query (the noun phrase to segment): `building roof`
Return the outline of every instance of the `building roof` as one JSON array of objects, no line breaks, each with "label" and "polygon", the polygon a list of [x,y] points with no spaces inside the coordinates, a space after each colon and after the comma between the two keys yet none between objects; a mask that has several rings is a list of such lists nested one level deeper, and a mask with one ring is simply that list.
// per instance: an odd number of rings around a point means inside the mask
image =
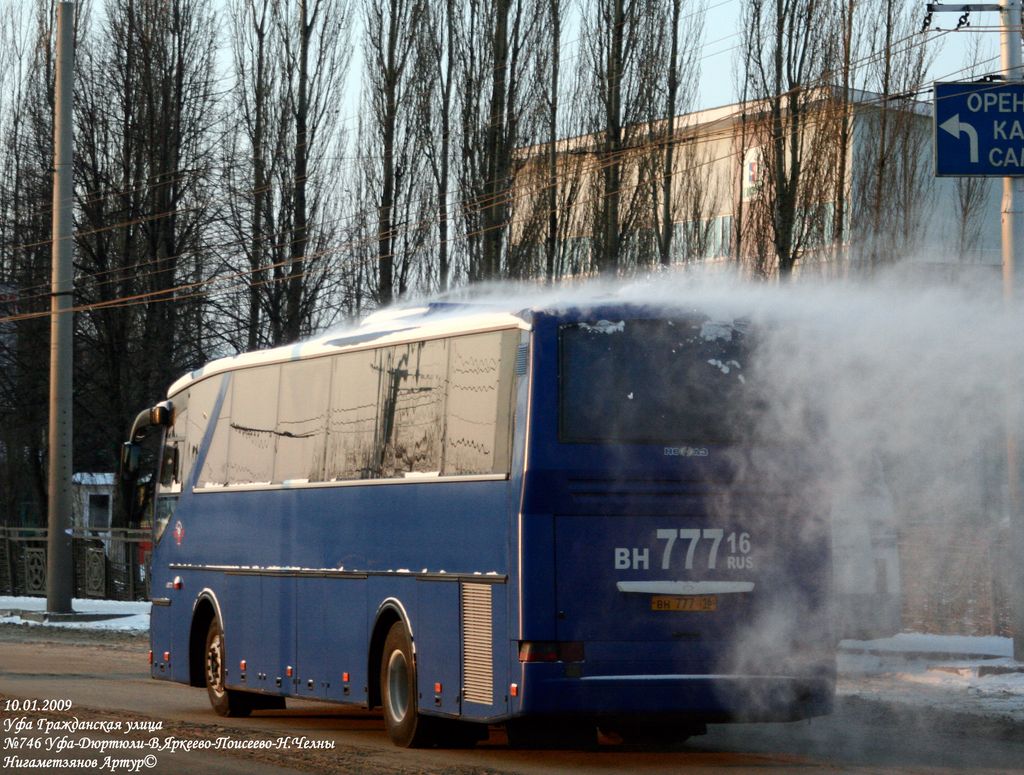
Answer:
[{"label": "building roof", "polygon": [[115,473],[95,473],[81,472],[72,474],[72,484],[83,486],[98,486],[109,487],[115,484]]}]

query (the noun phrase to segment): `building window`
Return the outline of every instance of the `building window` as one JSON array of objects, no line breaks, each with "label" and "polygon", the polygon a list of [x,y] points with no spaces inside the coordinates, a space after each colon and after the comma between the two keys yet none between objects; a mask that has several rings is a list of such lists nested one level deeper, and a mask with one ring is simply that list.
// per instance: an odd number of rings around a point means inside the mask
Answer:
[{"label": "building window", "polygon": [[110,525],[110,494],[88,494],[88,526],[93,529],[109,529]]}]

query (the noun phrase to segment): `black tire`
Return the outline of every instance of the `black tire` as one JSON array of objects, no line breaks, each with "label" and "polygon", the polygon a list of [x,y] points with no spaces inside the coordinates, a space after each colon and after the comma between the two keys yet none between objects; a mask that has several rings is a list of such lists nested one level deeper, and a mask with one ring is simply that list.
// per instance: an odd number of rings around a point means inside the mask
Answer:
[{"label": "black tire", "polygon": [[380,671],[381,698],[386,729],[389,737],[396,746],[407,748],[417,748],[429,746],[434,742],[430,727],[430,720],[419,716],[415,658],[410,637],[403,623],[397,622],[391,626],[385,640]]},{"label": "black tire", "polygon": [[225,685],[225,642],[223,632],[218,620],[216,618],[211,621],[206,640],[204,651],[204,673],[207,691],[212,708],[219,715],[227,717],[245,717],[251,714],[253,706],[249,695],[244,692],[227,689]]}]

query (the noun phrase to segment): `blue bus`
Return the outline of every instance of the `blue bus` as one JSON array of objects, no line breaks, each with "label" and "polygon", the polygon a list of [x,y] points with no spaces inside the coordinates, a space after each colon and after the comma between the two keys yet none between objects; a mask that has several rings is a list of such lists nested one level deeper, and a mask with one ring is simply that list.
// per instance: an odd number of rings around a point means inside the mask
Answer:
[{"label": "blue bus", "polygon": [[743,319],[713,317],[690,309],[627,303],[505,310],[469,303],[439,303],[377,314],[353,330],[290,346],[217,360],[172,384],[166,401],[139,414],[122,454],[123,477],[136,514],[151,518],[151,677],[205,688],[217,714],[243,715],[299,698],[382,708],[388,735],[397,746],[466,745],[488,736],[488,725],[505,722],[511,742],[543,740],[547,732],[591,742],[598,730],[627,739],[685,739],[715,722],[797,720],[831,711],[836,666],[830,615],[830,537],[806,485],[806,464],[793,449],[755,455],[769,440],[755,438],[767,396],[759,395],[752,327]]}]

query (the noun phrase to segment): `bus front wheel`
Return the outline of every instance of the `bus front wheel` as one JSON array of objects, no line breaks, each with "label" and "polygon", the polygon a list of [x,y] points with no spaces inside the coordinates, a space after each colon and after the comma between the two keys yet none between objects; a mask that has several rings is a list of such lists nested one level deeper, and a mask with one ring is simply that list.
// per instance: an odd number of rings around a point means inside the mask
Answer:
[{"label": "bus front wheel", "polygon": [[214,618],[210,623],[204,651],[205,667],[204,671],[207,690],[211,705],[218,715],[229,717],[242,717],[250,715],[253,707],[245,693],[227,689],[225,685],[226,668],[225,663],[225,642],[223,632],[218,620]]},{"label": "bus front wheel", "polygon": [[385,724],[390,739],[397,746],[410,748],[423,747],[433,743],[428,729],[430,720],[420,716],[418,710],[416,667],[410,637],[403,623],[397,622],[391,626],[385,640],[380,673],[381,694]]}]

